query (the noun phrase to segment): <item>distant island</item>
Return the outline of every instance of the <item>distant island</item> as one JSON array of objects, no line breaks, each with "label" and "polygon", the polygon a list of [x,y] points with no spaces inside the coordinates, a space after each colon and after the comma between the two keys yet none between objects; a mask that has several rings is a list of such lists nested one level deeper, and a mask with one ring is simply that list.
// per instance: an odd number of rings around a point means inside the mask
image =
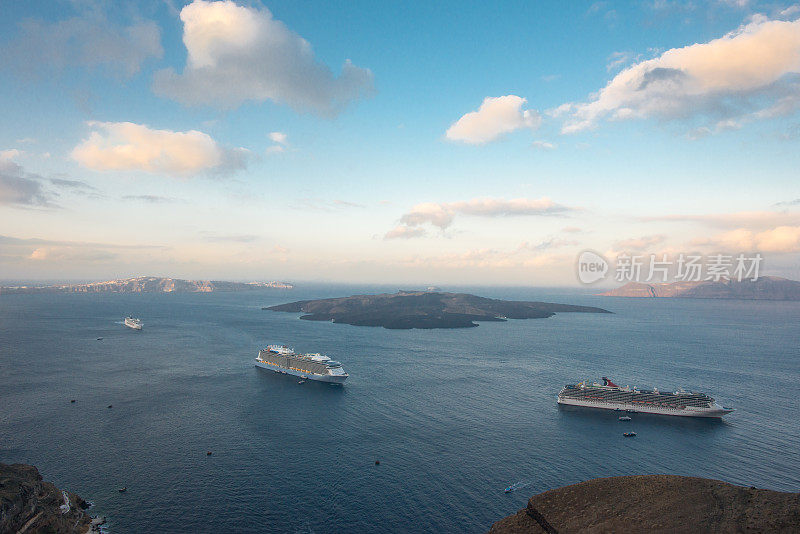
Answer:
[{"label": "distant island", "polygon": [[548,491],[531,497],[526,508],[495,523],[489,530],[490,534],[613,532],[692,532],[715,533],[744,532],[796,532],[800,523],[800,494],[738,486],[716,480],[672,475],[640,475],[594,479]]},{"label": "distant island", "polygon": [[144,276],[139,277],[81,284],[67,284],[35,286],[10,286],[0,287],[0,293],[172,293],[208,292],[221,291],[243,291],[269,288],[278,289],[293,289],[293,284],[275,281],[267,282],[249,282],[245,283],[224,281],[196,280],[189,280]]},{"label": "distant island", "polygon": [[758,300],[800,300],[800,282],[778,277],[760,277],[755,281],[750,280],[740,281],[731,280],[663,283],[648,283],[630,282],[616,289],[599,294],[603,296],[632,297],[683,298],[729,299]]},{"label": "distant island", "polygon": [[510,301],[486,298],[468,294],[421,291],[400,291],[394,294],[360,295],[338,298],[300,301],[262,308],[270,311],[306,313],[300,319],[316,321],[330,321],[358,326],[381,326],[388,329],[421,329],[477,327],[476,321],[503,321],[513,319],[547,318],[559,312],[612,313],[600,308],[540,302]]},{"label": "distant island", "polygon": [[0,532],[65,533],[99,532],[99,525],[103,524],[104,519],[93,519],[86,511],[90,505],[84,499],[72,493],[60,490],[51,483],[44,481],[35,466],[21,464],[8,464],[0,463]]}]

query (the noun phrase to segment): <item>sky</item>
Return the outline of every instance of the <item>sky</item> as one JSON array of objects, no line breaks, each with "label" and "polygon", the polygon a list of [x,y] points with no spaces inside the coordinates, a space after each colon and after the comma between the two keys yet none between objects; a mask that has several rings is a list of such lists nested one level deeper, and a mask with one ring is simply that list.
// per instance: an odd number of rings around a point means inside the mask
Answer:
[{"label": "sky", "polygon": [[128,3],[95,0],[0,2],[0,280],[98,280],[148,275],[184,278],[369,283],[576,286],[576,258],[588,249],[612,261],[620,254],[674,259],[681,255],[762,255],[761,274],[800,278],[800,3],[741,0],[618,2],[342,2],[155,0]]}]

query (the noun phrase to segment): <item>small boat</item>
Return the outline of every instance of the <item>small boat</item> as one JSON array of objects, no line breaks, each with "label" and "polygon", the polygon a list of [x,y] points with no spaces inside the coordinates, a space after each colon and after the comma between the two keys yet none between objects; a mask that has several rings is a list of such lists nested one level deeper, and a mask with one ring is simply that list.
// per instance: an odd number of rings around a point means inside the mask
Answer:
[{"label": "small boat", "polygon": [[143,326],[143,322],[139,319],[131,316],[127,316],[124,320],[124,325],[135,330],[142,330]]},{"label": "small boat", "polygon": [[304,384],[305,382],[305,380],[302,380],[298,381],[298,384]]},{"label": "small boat", "polygon": [[636,432],[626,432],[622,434],[624,435],[622,436],[629,437],[634,437],[637,435]]},{"label": "small boat", "polygon": [[504,493],[511,493],[514,489],[514,487],[513,486],[509,486],[504,489]]},{"label": "small boat", "polygon": [[98,341],[100,341],[104,339],[103,337],[99,337],[95,339]]},{"label": "small boat", "polygon": [[631,417],[627,416],[621,416],[617,419],[620,421],[631,421]]},{"label": "small boat", "polygon": [[123,487],[123,488],[118,489],[118,492],[123,493],[127,491],[127,487]]}]

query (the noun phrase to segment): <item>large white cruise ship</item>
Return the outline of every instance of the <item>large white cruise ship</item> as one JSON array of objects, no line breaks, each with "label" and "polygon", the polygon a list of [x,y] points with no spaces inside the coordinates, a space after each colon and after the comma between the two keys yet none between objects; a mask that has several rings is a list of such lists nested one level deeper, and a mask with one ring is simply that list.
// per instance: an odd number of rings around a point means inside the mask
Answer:
[{"label": "large white cruise ship", "polygon": [[137,318],[131,317],[133,316],[129,316],[124,319],[125,326],[138,330],[142,330],[143,324],[141,320]]},{"label": "large white cruise ship", "polygon": [[603,384],[596,383],[590,384],[585,381],[578,384],[564,386],[558,395],[557,402],[561,404],[633,412],[680,416],[718,418],[733,411],[733,409],[721,406],[711,397],[703,393],[679,391],[673,392],[662,392],[657,389],[649,390],[640,390],[635,387],[620,387],[603,376]]},{"label": "large white cruise ship", "polygon": [[272,370],[279,373],[293,375],[305,379],[331,383],[342,384],[349,376],[345,371],[340,363],[318,353],[304,354],[295,353],[293,349],[279,345],[270,345],[264,349],[260,350],[255,360],[256,367]]}]

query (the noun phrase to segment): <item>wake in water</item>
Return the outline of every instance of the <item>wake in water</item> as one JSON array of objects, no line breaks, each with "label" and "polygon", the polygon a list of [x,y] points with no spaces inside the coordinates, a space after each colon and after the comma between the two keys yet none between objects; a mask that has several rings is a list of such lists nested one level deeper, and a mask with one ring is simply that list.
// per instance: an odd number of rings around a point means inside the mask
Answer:
[{"label": "wake in water", "polygon": [[530,483],[529,481],[520,481],[516,483],[509,486],[505,488],[504,492],[506,493],[510,493],[518,489],[523,488],[531,484]]}]

